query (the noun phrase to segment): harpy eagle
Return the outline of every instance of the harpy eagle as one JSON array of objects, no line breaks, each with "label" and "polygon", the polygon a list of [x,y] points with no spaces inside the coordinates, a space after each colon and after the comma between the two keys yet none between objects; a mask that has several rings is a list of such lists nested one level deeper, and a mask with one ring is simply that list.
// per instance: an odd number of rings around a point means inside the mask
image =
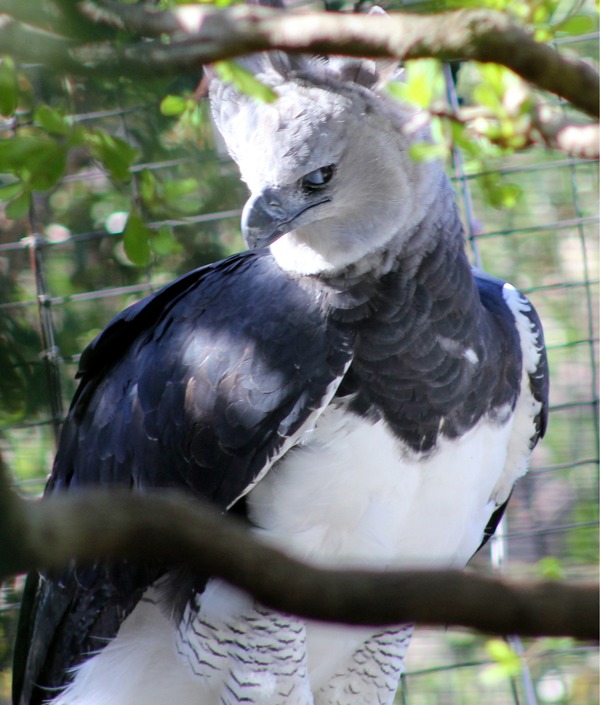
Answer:
[{"label": "harpy eagle", "polygon": [[[249,59],[249,65],[279,96],[273,104],[261,103],[214,79],[210,90],[214,119],[251,192],[242,215],[242,229],[249,250],[191,272],[119,314],[82,354],[80,383],[64,426],[47,493],[73,492],[85,487],[177,488],[244,517],[257,534],[303,560],[321,565],[386,569],[463,566],[493,531],[546,423],[548,380],[541,325],[530,303],[509,284],[471,268],[464,251],[463,232],[450,184],[439,163],[412,161],[408,147],[425,136],[410,132],[412,112],[387,95],[376,63],[346,59],[300,60],[276,54]],[[412,627],[405,625],[382,629],[314,623],[270,611],[223,581],[157,565],[102,562],[31,580],[24,604],[15,675],[15,703],[65,705],[370,705],[392,703]]]}]

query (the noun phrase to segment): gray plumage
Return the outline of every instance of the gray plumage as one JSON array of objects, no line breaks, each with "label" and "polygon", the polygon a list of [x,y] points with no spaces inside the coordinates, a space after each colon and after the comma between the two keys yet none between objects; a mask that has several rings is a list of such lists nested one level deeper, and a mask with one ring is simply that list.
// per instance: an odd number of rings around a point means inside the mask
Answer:
[{"label": "gray plumage", "polygon": [[[251,192],[241,223],[250,251],[190,273],[119,315],[81,356],[80,385],[66,421],[47,494],[89,486],[176,487],[244,515],[256,533],[300,558],[319,564],[383,568],[462,566],[493,531],[546,423],[547,371],[540,322],[528,301],[506,283],[470,269],[464,250],[463,233],[449,182],[438,163],[411,160],[408,146],[428,137],[414,128],[413,112],[386,96],[377,63],[352,60],[299,60],[277,54],[249,59],[247,64],[278,93],[278,101],[264,105],[215,80],[210,89],[214,118]],[[30,580],[15,671],[15,703],[38,704],[58,690],[53,705],[93,705],[258,703],[265,705],[367,705],[392,702],[412,628],[406,625],[380,630],[313,624],[271,612],[223,582],[156,565],[133,566],[122,562],[68,567],[62,575]]]}]

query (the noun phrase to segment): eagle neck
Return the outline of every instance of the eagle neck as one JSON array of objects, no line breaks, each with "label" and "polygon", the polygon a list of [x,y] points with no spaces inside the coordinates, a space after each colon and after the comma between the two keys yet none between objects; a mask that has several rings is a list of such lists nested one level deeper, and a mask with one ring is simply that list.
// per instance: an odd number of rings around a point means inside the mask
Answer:
[{"label": "eagle neck", "polygon": [[353,280],[349,278],[332,283],[325,297],[329,303],[328,317],[332,324],[350,331],[353,337],[353,361],[336,395],[356,413],[374,419],[384,419],[406,446],[419,453],[434,451],[440,435],[456,436],[471,428],[487,410],[487,403],[479,402],[474,392],[493,371],[486,360],[490,329],[465,252],[460,222],[458,217],[427,225],[427,232],[416,230],[410,241],[414,246],[397,255],[394,268],[378,276],[371,272]]},{"label": "eagle neck", "polygon": [[[393,290],[395,304],[400,308],[409,305],[417,289],[425,287],[430,290],[432,296],[437,295],[436,280],[430,276],[431,268],[438,268],[445,273],[451,272],[454,277],[471,280],[470,267],[464,251],[464,231],[456,208],[453,202],[443,209],[441,215],[430,214],[408,234],[400,233],[390,241],[387,247],[365,259],[369,264],[353,265],[334,275],[314,278],[324,293],[324,299],[334,318],[355,322],[377,315],[382,302],[389,290]],[[445,292],[440,291],[439,296],[445,296]]]}]

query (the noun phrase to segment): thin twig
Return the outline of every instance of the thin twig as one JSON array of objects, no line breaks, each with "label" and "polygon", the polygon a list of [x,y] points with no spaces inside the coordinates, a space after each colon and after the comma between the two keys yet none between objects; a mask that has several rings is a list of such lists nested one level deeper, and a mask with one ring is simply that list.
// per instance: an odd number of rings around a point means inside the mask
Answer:
[{"label": "thin twig", "polygon": [[534,119],[533,126],[537,131],[546,145],[550,148],[559,150],[571,156],[583,159],[600,159],[600,127],[597,123],[589,124],[583,124],[575,122],[546,106],[537,106],[533,114]]}]

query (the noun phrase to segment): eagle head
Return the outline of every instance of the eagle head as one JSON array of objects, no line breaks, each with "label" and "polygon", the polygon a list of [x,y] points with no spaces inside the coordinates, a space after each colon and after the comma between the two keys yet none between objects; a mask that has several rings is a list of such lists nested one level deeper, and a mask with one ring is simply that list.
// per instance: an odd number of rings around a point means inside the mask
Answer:
[{"label": "eagle head", "polygon": [[428,139],[426,132],[415,126],[415,112],[386,93],[382,76],[375,62],[350,59],[306,59],[293,63],[280,53],[252,57],[247,61],[259,80],[272,88],[278,98],[272,102],[261,102],[216,79],[211,83],[211,102],[214,119],[251,193],[242,213],[242,231],[248,248],[268,247],[282,268],[303,275],[331,275],[394,247],[397,252],[430,210],[440,188],[444,174],[437,162],[417,162],[408,154],[411,143]]}]

